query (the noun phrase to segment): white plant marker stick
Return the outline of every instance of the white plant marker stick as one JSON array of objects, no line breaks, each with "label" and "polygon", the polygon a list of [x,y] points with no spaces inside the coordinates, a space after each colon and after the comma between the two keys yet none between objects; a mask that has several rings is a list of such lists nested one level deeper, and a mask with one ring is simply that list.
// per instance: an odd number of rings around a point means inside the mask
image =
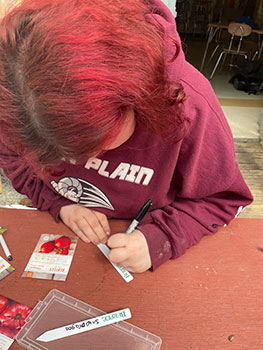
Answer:
[{"label": "white plant marker stick", "polygon": [[9,261],[13,260],[13,258],[11,254],[3,236],[3,233],[7,230],[1,227],[0,228],[0,243],[4,252],[6,256]]},{"label": "white plant marker stick", "polygon": [[[105,256],[124,279],[127,283],[134,279],[133,278],[131,274],[124,268],[115,263],[111,262],[108,257],[110,250],[107,245],[99,243],[97,246]],[[148,200],[142,207],[127,229],[125,233],[127,234],[131,234],[136,228],[139,223],[143,218],[150,208],[152,204],[152,200]]]},{"label": "white plant marker stick", "polygon": [[127,283],[133,280],[133,276],[124,268],[115,263],[111,262],[108,257],[110,250],[107,245],[99,243],[97,246],[109,261],[118,272],[123,278]]},{"label": "white plant marker stick", "polygon": [[47,342],[63,338],[70,336],[88,331],[94,329],[105,326],[124,320],[131,318],[131,313],[129,308],[128,308],[106,314],[75,323],[70,324],[47,331],[40,335],[36,340],[38,341]]}]

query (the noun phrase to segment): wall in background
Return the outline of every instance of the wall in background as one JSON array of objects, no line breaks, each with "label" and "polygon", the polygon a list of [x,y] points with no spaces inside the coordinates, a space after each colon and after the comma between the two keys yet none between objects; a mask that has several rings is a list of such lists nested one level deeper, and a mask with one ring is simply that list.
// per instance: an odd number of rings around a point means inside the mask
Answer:
[{"label": "wall in background", "polygon": [[162,0],[165,4],[170,10],[173,14],[175,17],[176,15],[176,0]]},{"label": "wall in background", "polygon": [[[217,2],[214,0],[177,0],[176,8],[177,10],[177,20],[178,32],[186,34],[197,34],[206,35],[207,31],[207,24],[214,21],[214,9]],[[218,19],[222,10],[222,4],[218,9]]]},{"label": "wall in background", "polygon": [[263,0],[257,0],[256,6],[255,8],[254,17],[255,21],[259,26],[262,30],[263,28]]}]

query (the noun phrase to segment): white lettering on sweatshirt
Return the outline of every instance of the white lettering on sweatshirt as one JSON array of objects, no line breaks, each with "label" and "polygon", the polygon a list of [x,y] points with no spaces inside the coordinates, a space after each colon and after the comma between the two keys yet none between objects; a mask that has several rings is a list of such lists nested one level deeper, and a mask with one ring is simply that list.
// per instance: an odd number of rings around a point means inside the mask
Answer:
[{"label": "white lettering on sweatshirt", "polygon": [[142,167],[137,165],[122,162],[116,167],[114,171],[110,173],[107,169],[108,165],[109,165],[109,161],[105,160],[103,161],[98,158],[90,158],[85,165],[86,170],[92,169],[97,171],[99,175],[112,179],[120,178],[118,179],[130,182],[147,186],[150,182],[154,173],[154,170],[146,167]]}]

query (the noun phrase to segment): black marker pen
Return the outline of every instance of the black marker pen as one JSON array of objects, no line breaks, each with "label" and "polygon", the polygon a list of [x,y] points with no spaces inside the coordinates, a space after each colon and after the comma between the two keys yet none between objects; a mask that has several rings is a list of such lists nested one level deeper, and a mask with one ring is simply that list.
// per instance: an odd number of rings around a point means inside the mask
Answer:
[{"label": "black marker pen", "polygon": [[128,234],[132,233],[136,228],[139,223],[143,218],[151,206],[152,205],[152,201],[150,200],[148,200],[142,207],[135,218],[131,223],[125,233]]}]

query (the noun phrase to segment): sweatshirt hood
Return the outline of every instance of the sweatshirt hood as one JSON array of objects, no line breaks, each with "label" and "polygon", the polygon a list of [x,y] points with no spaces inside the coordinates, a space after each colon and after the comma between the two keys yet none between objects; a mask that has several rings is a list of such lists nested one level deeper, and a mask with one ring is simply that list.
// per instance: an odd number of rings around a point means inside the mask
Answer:
[{"label": "sweatshirt hood", "polygon": [[177,30],[175,18],[167,6],[160,0],[149,0],[152,8],[152,15],[163,28],[165,36],[165,49],[164,53],[165,57],[165,60],[169,62],[174,56],[176,52],[176,48],[174,40],[178,43],[179,49],[179,53],[176,58],[172,63],[167,65],[167,72],[170,77],[175,81],[179,81],[183,75],[185,59],[184,53],[182,49],[181,40]]}]

